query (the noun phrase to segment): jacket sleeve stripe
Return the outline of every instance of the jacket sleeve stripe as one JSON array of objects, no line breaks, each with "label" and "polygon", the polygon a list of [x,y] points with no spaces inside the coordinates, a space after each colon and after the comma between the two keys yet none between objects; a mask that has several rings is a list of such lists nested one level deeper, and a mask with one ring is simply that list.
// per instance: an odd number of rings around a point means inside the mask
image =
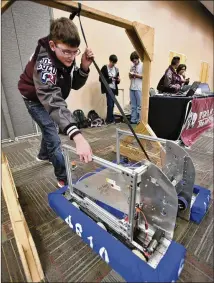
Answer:
[{"label": "jacket sleeve stripe", "polygon": [[72,126],[68,128],[66,133],[67,133],[68,136],[70,132],[76,129],[77,130],[78,130],[76,126]]},{"label": "jacket sleeve stripe", "polygon": [[70,127],[67,131],[67,134],[71,140],[75,135],[76,135],[80,133],[79,129],[75,126]]}]

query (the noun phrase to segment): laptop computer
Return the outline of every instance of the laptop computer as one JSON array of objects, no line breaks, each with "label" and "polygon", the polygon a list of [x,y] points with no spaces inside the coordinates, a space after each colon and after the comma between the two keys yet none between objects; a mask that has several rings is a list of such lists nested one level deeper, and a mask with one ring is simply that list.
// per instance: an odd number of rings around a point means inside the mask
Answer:
[{"label": "laptop computer", "polygon": [[189,97],[194,95],[197,89],[201,83],[201,82],[196,81],[194,82],[193,83],[188,91],[186,95],[186,97]]},{"label": "laptop computer", "polygon": [[186,86],[188,87],[188,90],[184,91],[180,90],[176,93],[166,93],[168,92],[161,93],[165,96],[180,97],[190,97],[194,95],[198,87],[200,86],[201,82],[196,81],[195,80],[191,86],[190,85]]}]

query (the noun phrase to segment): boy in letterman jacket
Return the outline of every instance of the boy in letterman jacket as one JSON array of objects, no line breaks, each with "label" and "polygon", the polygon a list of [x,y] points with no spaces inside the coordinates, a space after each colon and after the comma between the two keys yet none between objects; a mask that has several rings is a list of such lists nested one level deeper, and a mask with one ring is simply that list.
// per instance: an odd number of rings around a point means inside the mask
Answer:
[{"label": "boy in letterman jacket", "polygon": [[62,132],[68,135],[70,139],[75,141],[76,146],[76,151],[79,156],[81,161],[88,162],[92,160],[92,152],[88,143],[78,129],[73,115],[69,110],[65,101],[69,94],[71,89],[79,90],[86,82],[89,72],[89,67],[92,62],[93,54],[91,50],[87,48],[82,56],[80,68],[77,67],[75,61],[76,56],[80,54],[79,46],[80,44],[80,39],[77,28],[72,21],[66,18],[62,18],[54,20],[50,27],[50,35],[39,40],[35,52],[28,63],[18,83],[18,88],[21,93],[29,113],[33,119],[41,129],[42,135],[41,147],[37,159],[39,161],[47,160],[53,164],[56,177],[58,181],[58,186],[61,187],[67,184],[67,178],[64,158],[61,149],[61,142],[56,127],[56,123]]}]

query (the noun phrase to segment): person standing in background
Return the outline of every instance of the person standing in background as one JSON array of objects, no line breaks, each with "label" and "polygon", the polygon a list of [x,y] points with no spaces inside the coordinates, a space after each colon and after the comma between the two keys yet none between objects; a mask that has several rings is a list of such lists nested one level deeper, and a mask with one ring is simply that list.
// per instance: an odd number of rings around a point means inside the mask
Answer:
[{"label": "person standing in background", "polygon": [[130,69],[129,75],[130,81],[130,92],[131,112],[131,122],[132,124],[136,124],[140,123],[141,115],[141,103],[142,91],[143,65],[139,58],[139,56],[136,51],[135,51],[131,53],[130,58],[130,59],[133,64]]},{"label": "person standing in background", "polygon": [[[119,70],[116,66],[115,66],[118,60],[117,56],[115,55],[111,55],[109,58],[109,64],[102,67],[101,71],[113,93],[117,96],[118,94],[118,84],[120,83]],[[105,87],[100,78],[99,77],[99,81],[101,82],[101,92],[106,94],[107,104],[107,114],[105,122],[108,124],[115,123],[114,114],[113,116],[114,108],[114,101],[111,97],[107,92]]]}]

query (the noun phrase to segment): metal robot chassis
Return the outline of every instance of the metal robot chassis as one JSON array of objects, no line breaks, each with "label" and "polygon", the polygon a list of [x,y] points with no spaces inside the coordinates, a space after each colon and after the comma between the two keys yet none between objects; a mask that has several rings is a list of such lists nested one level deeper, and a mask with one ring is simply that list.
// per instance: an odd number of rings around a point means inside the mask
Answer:
[{"label": "metal robot chassis", "polygon": [[[185,254],[184,247],[174,242],[173,237],[177,216],[189,221],[191,214],[191,208],[195,201],[196,197],[193,192],[195,177],[195,170],[194,165],[188,153],[175,142],[138,134],[138,138],[155,142],[159,142],[165,145],[165,161],[161,169],[151,162],[144,160],[136,164],[128,164],[121,162],[120,149],[120,141],[121,137],[133,135],[128,131],[116,129],[116,162],[111,162],[93,155],[93,161],[101,166],[96,172],[90,173],[75,183],[72,179],[72,173],[70,165],[70,157],[76,150],[70,146],[63,144],[63,151],[65,159],[68,179],[68,187],[60,191],[64,205],[72,207],[73,213],[66,214],[53,199],[54,195],[50,194],[49,201],[50,205],[66,222],[72,228],[109,264],[128,281],[152,281],[158,282],[165,276],[162,271],[162,266],[168,259],[171,252],[173,256],[173,246],[176,245],[177,251],[177,262],[169,273],[169,263],[168,266],[168,277],[163,280],[177,280],[183,267]],[[125,258],[114,263],[113,258],[117,257],[115,248],[128,253]],[[99,248],[94,244],[95,238],[97,243],[104,240],[105,245]],[[94,236],[84,237],[85,232],[87,226],[87,235],[92,234],[90,230],[97,231]],[[79,221],[79,217],[84,215],[87,219]],[[112,251],[113,242],[118,244]],[[133,265],[133,259],[140,261]],[[139,264],[143,265],[139,273]],[[90,220],[90,225],[83,224]],[[138,275],[135,270],[138,265]],[[129,274],[125,269],[129,268]],[[132,265],[130,262],[132,257]]]}]

